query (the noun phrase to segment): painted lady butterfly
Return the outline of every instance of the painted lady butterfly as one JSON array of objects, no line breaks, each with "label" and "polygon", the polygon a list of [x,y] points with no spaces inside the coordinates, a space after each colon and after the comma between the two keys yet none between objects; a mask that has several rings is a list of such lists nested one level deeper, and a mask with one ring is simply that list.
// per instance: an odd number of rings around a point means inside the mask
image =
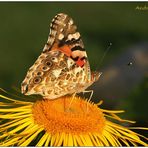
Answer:
[{"label": "painted lady butterfly", "polygon": [[50,31],[48,39],[41,54],[35,62],[33,66],[29,69],[25,78],[21,85],[22,93],[26,95],[36,94],[40,94],[43,98],[54,99],[69,94],[78,93],[83,91],[93,83],[99,79],[101,73],[97,72],[91,72],[86,52],[79,32],[77,32],[77,28],[72,19],[67,14],[60,13],[54,17],[50,26]]}]

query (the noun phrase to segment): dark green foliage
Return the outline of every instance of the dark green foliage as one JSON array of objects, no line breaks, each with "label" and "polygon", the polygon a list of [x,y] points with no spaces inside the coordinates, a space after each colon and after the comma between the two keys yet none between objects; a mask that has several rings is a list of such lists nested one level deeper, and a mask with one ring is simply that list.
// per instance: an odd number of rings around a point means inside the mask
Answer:
[{"label": "dark green foliage", "polygon": [[145,77],[139,86],[134,89],[129,96],[127,100],[126,98],[126,102],[122,102],[124,107],[127,112],[128,110],[128,114],[126,114],[126,117],[129,118],[133,118],[133,120],[137,120],[142,122],[144,119],[148,124],[148,119],[147,115],[148,109],[147,110],[148,100],[148,77]]}]

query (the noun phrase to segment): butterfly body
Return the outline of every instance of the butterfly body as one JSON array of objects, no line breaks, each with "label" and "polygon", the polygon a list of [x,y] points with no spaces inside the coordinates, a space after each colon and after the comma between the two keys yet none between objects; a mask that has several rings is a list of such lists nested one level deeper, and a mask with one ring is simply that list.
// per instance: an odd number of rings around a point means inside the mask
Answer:
[{"label": "butterfly body", "polygon": [[100,73],[95,73],[91,72],[86,52],[84,49],[84,46],[80,36],[79,32],[76,31],[76,27],[73,23],[73,21],[70,17],[65,14],[58,14],[53,20],[51,24],[51,28],[48,40],[41,54],[30,69],[29,69],[25,78],[22,84],[22,91],[25,95],[38,94],[42,95],[44,98],[53,99],[69,94],[78,93],[84,91],[88,87],[100,77]]}]

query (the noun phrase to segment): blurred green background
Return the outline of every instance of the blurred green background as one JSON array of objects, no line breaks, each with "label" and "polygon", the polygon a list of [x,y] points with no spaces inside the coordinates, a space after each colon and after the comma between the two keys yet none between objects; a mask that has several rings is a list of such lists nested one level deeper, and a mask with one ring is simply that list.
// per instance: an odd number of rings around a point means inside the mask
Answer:
[{"label": "blurred green background", "polygon": [[[105,100],[103,106],[109,109],[122,109],[127,110],[123,117],[138,121],[137,125],[147,126],[148,122],[148,111],[147,107],[148,103],[148,70],[148,65],[147,61],[148,55],[148,10],[138,10],[136,6],[141,7],[148,6],[148,2],[69,2],[1,2],[0,5],[0,77],[0,87],[11,92],[12,85],[20,88],[20,85],[25,76],[28,69],[34,62],[40,54],[46,42],[49,31],[49,26],[52,19],[57,13],[64,12],[71,16],[74,20],[80,32],[87,51],[92,69],[94,70],[98,69],[103,72],[102,78],[94,87],[94,96],[93,100],[97,102],[101,99]],[[113,44],[100,65],[100,62],[110,42]],[[116,73],[119,80],[122,81],[117,81],[116,77],[110,77],[112,73]],[[133,62],[131,66],[127,66],[129,62]]]}]

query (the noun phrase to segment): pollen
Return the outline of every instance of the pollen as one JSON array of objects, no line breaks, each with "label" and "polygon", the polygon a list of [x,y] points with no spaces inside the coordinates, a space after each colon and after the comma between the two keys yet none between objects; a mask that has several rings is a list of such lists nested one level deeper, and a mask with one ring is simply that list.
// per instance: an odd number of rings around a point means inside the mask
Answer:
[{"label": "pollen", "polygon": [[85,100],[75,96],[76,97],[62,97],[58,99],[54,100],[44,99],[46,100],[37,101],[34,105],[32,110],[35,123],[43,127],[47,132],[52,133],[58,133],[60,132],[78,134],[98,133],[99,132],[101,134],[105,125],[105,119],[102,111],[94,104]]}]

